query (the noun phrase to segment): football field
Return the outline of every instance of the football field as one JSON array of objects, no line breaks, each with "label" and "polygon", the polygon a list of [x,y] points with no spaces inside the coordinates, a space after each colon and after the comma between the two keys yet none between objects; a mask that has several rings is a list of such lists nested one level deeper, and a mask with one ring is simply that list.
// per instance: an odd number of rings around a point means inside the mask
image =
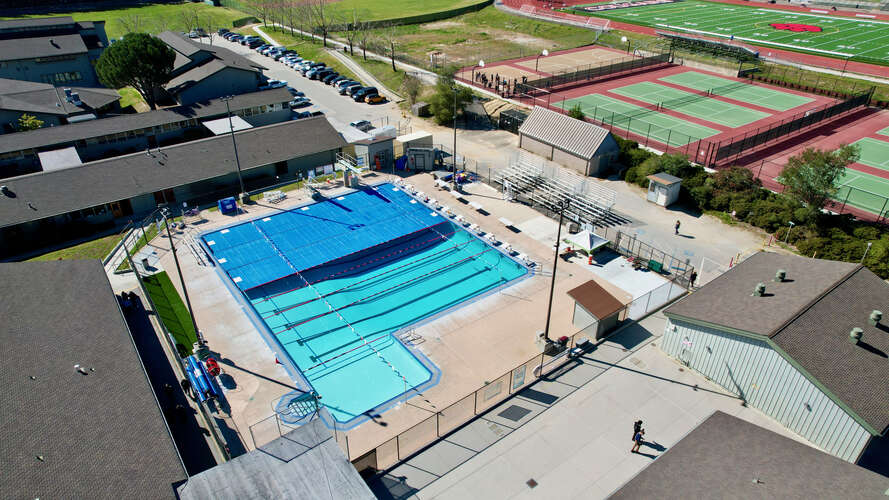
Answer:
[{"label": "football field", "polygon": [[647,2],[636,2],[632,0],[615,8],[602,9],[602,4],[577,5],[563,10],[573,13],[605,18],[643,26],[720,38],[844,59],[848,58],[885,65],[889,64],[889,23],[874,20],[786,11],[761,7],[716,3],[694,0]]}]

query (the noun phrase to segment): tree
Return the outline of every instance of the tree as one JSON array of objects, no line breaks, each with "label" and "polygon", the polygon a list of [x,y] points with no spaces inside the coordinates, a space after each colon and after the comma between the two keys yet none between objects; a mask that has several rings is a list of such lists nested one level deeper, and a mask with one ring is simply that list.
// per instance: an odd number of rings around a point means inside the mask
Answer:
[{"label": "tree", "polygon": [[422,89],[422,83],[419,78],[411,74],[405,74],[404,78],[401,85],[401,89],[403,90],[407,97],[409,105],[414,105]]},{"label": "tree", "polygon": [[25,113],[18,118],[17,123],[16,129],[21,132],[26,131],[38,129],[44,125],[44,121],[38,119],[36,116]]},{"label": "tree", "polygon": [[457,68],[450,67],[443,70],[439,77],[435,87],[435,92],[431,97],[429,101],[431,113],[435,122],[440,125],[448,125],[452,124],[454,119],[455,97],[456,92],[456,109],[457,113],[461,113],[465,106],[472,101],[473,97],[471,89],[463,86],[456,86],[452,75],[456,72]]},{"label": "tree", "polygon": [[350,55],[354,56],[353,46],[360,32],[363,28],[363,24],[360,19],[359,15],[357,13],[357,9],[353,9],[351,19],[345,23],[345,29],[344,34],[348,42]]},{"label": "tree", "polygon": [[316,0],[312,5],[311,9],[314,26],[311,30],[314,34],[315,29],[319,30],[322,37],[322,41],[323,47],[327,48],[327,38],[329,30],[331,26],[331,21],[330,17],[325,10],[325,3],[329,0]]},{"label": "tree", "polygon": [[366,53],[367,49],[373,41],[374,37],[373,33],[371,32],[367,23],[362,22],[360,25],[357,36],[357,40],[359,48],[361,48],[363,53],[363,59],[367,62],[367,57]]},{"label": "tree", "polygon": [[145,20],[137,14],[130,13],[122,17],[117,18],[118,23],[120,24],[124,32],[128,33],[141,32],[145,24]]},{"label": "tree", "polygon": [[585,115],[579,102],[578,104],[569,109],[568,116],[576,119],[583,120],[585,119]]},{"label": "tree", "polygon": [[808,148],[798,155],[791,157],[783,169],[778,179],[785,187],[785,193],[805,205],[808,210],[807,216],[811,222],[819,213],[821,209],[838,191],[837,183],[844,174],[846,166],[858,160],[860,155],[860,148],[856,145],[841,145],[837,150],[831,151]]},{"label": "tree", "polygon": [[96,64],[96,71],[101,83],[110,88],[119,88],[131,86],[137,90],[152,110],[156,108],[155,91],[170,80],[176,53],[162,41],[146,33],[132,33],[124,36],[123,40],[108,47],[102,54]]},{"label": "tree", "polygon": [[382,29],[380,31],[380,38],[386,43],[387,49],[389,52],[393,72],[397,72],[395,62],[396,46],[399,40],[398,25],[393,23],[387,25]]}]

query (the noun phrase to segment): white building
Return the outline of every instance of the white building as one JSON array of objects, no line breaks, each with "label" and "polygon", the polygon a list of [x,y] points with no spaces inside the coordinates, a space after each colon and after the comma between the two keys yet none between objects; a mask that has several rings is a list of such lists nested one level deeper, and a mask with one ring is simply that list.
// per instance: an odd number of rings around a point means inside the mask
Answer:
[{"label": "white building", "polygon": [[883,461],[889,456],[886,434],[889,423],[889,326],[878,311],[889,311],[889,285],[866,268],[855,264],[760,252],[665,310],[668,321],[660,347],[669,355],[702,374],[770,416],[826,452],[850,462]]}]

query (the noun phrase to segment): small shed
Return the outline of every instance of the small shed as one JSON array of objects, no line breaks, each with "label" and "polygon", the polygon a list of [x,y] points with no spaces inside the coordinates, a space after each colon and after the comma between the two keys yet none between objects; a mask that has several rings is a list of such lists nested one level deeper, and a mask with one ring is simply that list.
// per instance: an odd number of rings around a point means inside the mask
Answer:
[{"label": "small shed", "polygon": [[356,158],[360,166],[367,166],[373,170],[392,171],[394,164],[393,145],[394,137],[383,135],[364,140],[355,142],[352,145],[354,148]]},{"label": "small shed", "polygon": [[617,142],[606,129],[585,121],[576,119],[542,107],[535,107],[532,112],[519,128],[519,147],[537,154],[588,176],[602,176],[608,173],[612,163],[616,161],[619,153]]},{"label": "small shed", "polygon": [[399,136],[396,137],[394,145],[394,151],[396,158],[407,154],[408,149],[415,147],[426,148],[433,148],[433,137],[431,133],[423,131],[419,131]]},{"label": "small shed", "polygon": [[650,180],[648,189],[647,200],[665,207],[670,205],[678,200],[682,179],[666,173],[662,172],[646,177]]},{"label": "small shed", "polygon": [[574,311],[572,321],[574,326],[583,333],[593,337],[597,340],[603,338],[621,322],[621,316],[625,309],[625,305],[618,299],[594,281],[591,280],[567,292],[575,301]]}]

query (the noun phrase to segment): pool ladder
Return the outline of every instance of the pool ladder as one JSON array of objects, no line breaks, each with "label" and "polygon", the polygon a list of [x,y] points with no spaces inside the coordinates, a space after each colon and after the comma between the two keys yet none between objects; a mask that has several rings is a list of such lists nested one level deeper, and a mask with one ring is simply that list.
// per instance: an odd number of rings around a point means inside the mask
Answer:
[{"label": "pool ladder", "polygon": [[410,328],[407,332],[404,333],[399,337],[403,343],[411,345],[416,345],[420,343],[425,342],[425,340],[422,336],[418,334],[414,328]]}]

